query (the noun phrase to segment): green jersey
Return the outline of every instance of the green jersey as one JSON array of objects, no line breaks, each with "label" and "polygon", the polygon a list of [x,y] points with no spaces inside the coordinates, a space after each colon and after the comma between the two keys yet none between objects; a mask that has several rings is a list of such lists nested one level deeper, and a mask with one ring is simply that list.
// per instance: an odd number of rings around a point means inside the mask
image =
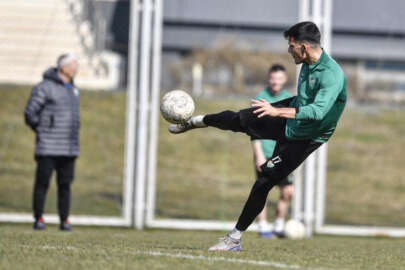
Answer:
[{"label": "green jersey", "polygon": [[347,100],[346,85],[346,79],[341,67],[324,51],[318,61],[312,65],[302,64],[298,82],[298,93],[296,99],[295,97],[289,106],[297,108],[296,119],[288,119],[285,132],[287,138],[293,140],[312,140],[323,143],[327,141],[333,133],[337,125],[337,123],[344,109]]},{"label": "green jersey", "polygon": [[[291,97],[290,93],[284,90],[282,90],[277,94],[279,95],[273,95],[270,90],[269,87],[267,87],[259,93],[254,99],[257,100],[263,99],[271,103],[277,102],[287,98]],[[270,158],[273,154],[276,143],[276,141],[272,140],[261,140],[260,139],[263,152],[266,158]]]}]

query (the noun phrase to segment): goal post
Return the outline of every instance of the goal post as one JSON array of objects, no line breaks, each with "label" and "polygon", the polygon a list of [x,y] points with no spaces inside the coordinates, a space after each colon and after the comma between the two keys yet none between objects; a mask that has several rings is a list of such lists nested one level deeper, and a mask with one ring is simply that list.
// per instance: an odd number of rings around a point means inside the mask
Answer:
[{"label": "goal post", "polygon": [[[136,151],[142,149],[141,153],[137,152],[136,165],[135,190],[133,214],[136,228],[140,229],[145,228],[181,229],[188,230],[231,230],[234,226],[237,220],[209,219],[204,218],[198,219],[183,217],[178,211],[173,217],[159,216],[157,206],[158,196],[165,196],[158,191],[158,163],[159,115],[160,81],[162,65],[162,32],[163,0],[132,0],[140,5],[135,11],[142,19],[143,26],[140,33],[132,29],[131,34],[138,35],[139,39],[130,46],[130,66],[134,67],[129,72],[129,79],[133,81],[133,89],[139,87],[136,110],[140,115],[136,116],[136,128],[142,126],[148,129],[136,134]],[[328,145],[325,144],[310,156],[297,173],[297,180],[294,185],[296,189],[292,210],[292,217],[303,221],[306,225],[306,235],[321,234],[376,236],[380,235],[396,237],[405,237],[405,229],[390,227],[335,225],[326,224],[326,190]],[[299,7],[298,21],[311,20],[319,26],[322,36],[322,45],[324,50],[331,54],[332,38],[332,12],[333,0],[301,0],[296,2]],[[249,227],[249,231],[257,231],[259,227],[255,223]],[[138,49],[142,54],[143,59],[137,60],[136,56]],[[222,183],[216,188],[226,187],[226,183]],[[136,78],[138,73],[140,77],[140,83]],[[189,202],[185,201],[181,203],[186,206]],[[175,192],[168,196],[177,196]],[[136,45],[140,43],[140,49]],[[226,74],[218,74],[225,77]],[[218,207],[222,204],[218,201]],[[145,142],[147,147],[142,146]],[[249,185],[249,182],[242,185]],[[139,68],[139,73],[135,68]],[[139,62],[139,66],[135,64]]]},{"label": "goal post", "polygon": [[[295,192],[292,214],[293,218],[303,221],[305,225],[307,238],[313,235],[314,230],[322,226],[324,219],[325,190],[326,172],[327,150],[327,143],[326,143],[308,157],[302,166],[297,170],[298,179],[294,182]],[[299,21],[313,21],[319,28],[321,32],[321,43],[324,50],[330,53],[331,49],[331,32],[332,0],[303,0],[299,2]],[[299,66],[296,73],[299,74]]]},{"label": "goal post", "polygon": [[[120,215],[114,216],[92,215],[79,215],[73,214],[69,216],[69,222],[73,225],[106,226],[132,227],[134,223],[133,207],[134,193],[135,152],[136,126],[135,117],[136,119],[136,90],[134,86],[135,78],[132,77],[128,84],[128,90],[126,94],[126,112],[125,135],[124,149],[124,157],[122,187],[119,195],[122,199],[120,201],[121,211]],[[29,213],[14,212],[10,212],[0,213],[0,222],[26,223],[30,223],[34,221],[33,214]],[[130,43],[137,44],[137,33],[139,17],[139,6],[138,1],[132,1],[131,5],[133,17],[131,15],[131,29],[135,31],[131,35]],[[45,214],[44,218],[47,224],[60,224],[60,219],[57,214]],[[137,74],[136,69],[136,61],[128,68],[132,74]],[[137,50],[132,50],[135,60],[137,57]],[[75,193],[74,188],[72,193]]]},{"label": "goal post", "polygon": [[[153,38],[152,53],[153,51],[152,61],[153,65],[152,70],[152,93],[150,101],[151,109],[148,144],[149,149],[148,158],[148,169],[146,186],[145,226],[151,228],[158,228],[212,230],[228,230],[234,227],[236,221],[200,220],[190,219],[156,218],[156,177],[158,115],[157,107],[159,95],[158,84],[159,77],[153,77],[159,74],[160,64],[159,60],[161,51],[161,13],[162,13],[160,0],[154,1],[154,12],[153,29],[152,34]],[[323,221],[323,212],[322,203],[324,194],[321,189],[314,190],[315,186],[316,178],[324,178],[325,174],[325,167],[321,167],[316,165],[316,161],[323,160],[322,164],[326,164],[326,147],[321,147],[315,155],[311,155],[303,167],[306,172],[302,172],[304,179],[311,179],[308,181],[296,181],[296,185],[297,193],[293,205],[293,217],[303,220],[307,225],[307,236],[313,235],[314,224],[319,225],[318,217]],[[298,1],[299,7],[299,20],[307,20],[311,19],[316,21],[318,25],[322,24],[323,41],[324,47],[327,51],[330,43],[330,33],[324,34],[330,30],[330,12],[332,0],[315,0],[311,2],[308,0]],[[135,196],[135,204],[142,205],[141,196]],[[257,224],[253,224],[249,228],[250,231],[258,231]],[[141,178],[137,177],[135,181],[144,181],[144,176],[141,174]],[[149,6],[149,1],[145,0],[143,5]],[[302,178],[299,171],[296,178]],[[137,228],[142,228],[141,221]],[[139,105],[141,112],[143,104]],[[149,42],[149,36],[145,41]],[[144,68],[141,63],[140,69]],[[315,209],[320,210],[315,213]],[[141,40],[141,44],[145,43]],[[318,171],[314,170],[317,167]]]},{"label": "goal post", "polygon": [[[366,236],[405,237],[405,228],[384,226],[350,225],[339,225],[327,224],[325,219],[326,205],[327,162],[328,150],[328,144],[324,144],[314,153],[307,159],[303,166],[302,183],[298,182],[294,183],[297,193],[294,199],[294,203],[293,216],[304,221],[306,225],[306,235],[310,237],[313,233],[335,235]],[[321,31],[323,48],[331,55],[332,35],[332,10],[333,0],[302,0],[300,3],[300,21],[310,20],[317,24]]]}]

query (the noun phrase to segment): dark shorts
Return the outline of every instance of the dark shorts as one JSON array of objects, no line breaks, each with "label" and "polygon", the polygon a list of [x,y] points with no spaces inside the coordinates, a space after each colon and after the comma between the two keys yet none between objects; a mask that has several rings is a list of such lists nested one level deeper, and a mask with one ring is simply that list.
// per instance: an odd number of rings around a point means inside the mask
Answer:
[{"label": "dark shorts", "polygon": [[[290,175],[288,175],[288,176],[282,179],[277,185],[277,186],[282,187],[289,186],[287,185],[292,185],[293,183],[293,177]],[[256,170],[255,171],[256,179],[260,176],[260,172]]]},{"label": "dark shorts", "polygon": [[[252,107],[239,111],[240,123],[246,133],[250,136],[252,140],[257,139],[271,139],[277,141],[282,140],[286,140],[285,134],[285,130],[287,119],[285,118],[265,116],[261,118],[259,118],[252,112],[256,109]],[[291,98],[285,99],[275,103],[272,103],[272,106],[277,107],[289,107],[290,102],[295,98],[293,97]]]},{"label": "dark shorts", "polygon": [[[261,139],[271,139],[276,141],[276,145],[272,157],[267,159],[266,163],[262,164],[262,176],[272,178],[276,185],[282,185],[288,182],[287,178],[309,155],[323,144],[312,140],[291,140],[285,137],[285,131],[287,120],[284,118],[266,116],[259,119],[253,112],[256,108],[250,108],[239,111],[240,123],[246,134],[250,136],[252,140]],[[292,99],[293,98],[289,98],[276,103],[272,103],[273,106],[280,107],[288,107]]]},{"label": "dark shorts", "polygon": [[[270,139],[276,141],[275,149],[272,157],[268,159],[261,167],[263,176],[269,179],[269,182],[274,185],[278,184],[290,174],[314,151],[323,144],[312,140],[293,140],[286,138],[285,133],[287,120],[283,118],[266,116],[259,118],[252,112],[256,109],[251,107],[238,112],[226,111],[214,114],[209,114],[204,117],[204,124],[224,130],[230,130],[236,132],[242,132],[251,137],[251,140],[262,139]],[[277,107],[289,107],[293,97],[271,104]]]}]

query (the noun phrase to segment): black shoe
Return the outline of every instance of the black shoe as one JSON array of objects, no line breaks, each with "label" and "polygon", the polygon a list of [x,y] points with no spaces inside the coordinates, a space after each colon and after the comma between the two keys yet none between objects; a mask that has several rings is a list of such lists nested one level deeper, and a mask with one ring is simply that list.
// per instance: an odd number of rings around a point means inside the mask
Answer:
[{"label": "black shoe", "polygon": [[61,222],[60,226],[60,230],[63,231],[72,231],[72,226],[69,224],[67,219],[65,219],[65,220]]},{"label": "black shoe", "polygon": [[46,228],[46,226],[42,217],[38,218],[37,218],[34,223],[33,225],[33,229],[36,230],[45,230]]},{"label": "black shoe", "polygon": [[283,231],[273,231],[273,234],[278,238],[286,238],[285,232]]}]

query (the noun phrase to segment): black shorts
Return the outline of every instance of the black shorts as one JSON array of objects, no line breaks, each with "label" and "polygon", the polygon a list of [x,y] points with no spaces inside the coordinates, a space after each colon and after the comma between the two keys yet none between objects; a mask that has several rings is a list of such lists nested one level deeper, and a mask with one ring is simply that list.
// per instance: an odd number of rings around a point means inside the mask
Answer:
[{"label": "black shorts", "polygon": [[[287,119],[285,118],[265,116],[259,119],[253,112],[256,108],[252,107],[246,109],[240,110],[239,113],[240,123],[246,133],[250,136],[252,140],[259,139],[271,139],[277,141],[286,139],[285,134],[285,130]],[[289,107],[290,103],[294,97],[285,99],[275,103],[272,103],[272,106],[277,107]]]},{"label": "black shorts", "polygon": [[[294,184],[293,183],[293,180],[291,175],[288,175],[288,176],[282,179],[282,180],[276,185],[280,187],[284,187],[290,185]],[[256,179],[260,177],[258,176],[261,176],[261,174],[256,168],[255,171]]]},{"label": "black shorts", "polygon": [[[251,137],[251,140],[262,139],[270,139],[276,141],[275,149],[272,157],[268,159],[261,167],[263,176],[269,179],[273,185],[277,185],[290,174],[314,151],[323,144],[312,140],[291,140],[285,137],[285,132],[287,120],[284,118],[266,116],[259,118],[253,112],[256,108],[251,107],[238,112],[226,111],[214,114],[209,114],[204,117],[204,124],[224,130],[230,130],[236,132],[242,132]],[[289,107],[293,97],[271,104],[276,107]]]},{"label": "black shorts", "polygon": [[[285,135],[285,131],[287,119],[283,118],[266,116],[259,119],[253,112],[256,108],[249,108],[239,111],[240,123],[246,134],[250,136],[252,140],[261,139],[271,139],[276,141],[276,145],[272,157],[267,159],[266,163],[261,166],[263,176],[271,178],[278,185],[285,183],[285,179],[315,150],[323,144],[312,140],[290,140]],[[276,103],[272,103],[273,106],[280,107],[288,107],[292,99],[293,98],[289,98]]]}]

